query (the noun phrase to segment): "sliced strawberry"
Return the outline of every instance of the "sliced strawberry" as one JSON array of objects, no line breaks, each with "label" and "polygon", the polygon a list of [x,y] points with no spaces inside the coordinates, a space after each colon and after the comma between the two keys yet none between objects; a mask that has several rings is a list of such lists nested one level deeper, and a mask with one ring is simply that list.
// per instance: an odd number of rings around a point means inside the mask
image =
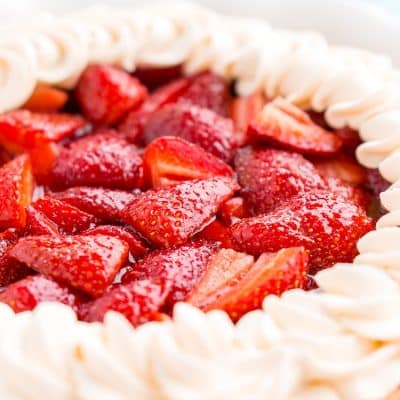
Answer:
[{"label": "sliced strawberry", "polygon": [[26,208],[29,204],[31,200],[34,187],[33,177],[32,176],[30,158],[26,155],[20,155],[0,168],[0,201],[2,205],[0,212],[0,229],[6,229],[11,227],[20,228],[24,228],[26,221]]},{"label": "sliced strawberry", "polygon": [[355,185],[341,180],[337,178],[329,177],[325,179],[331,192],[337,196],[341,196],[345,200],[354,202],[355,204],[359,206],[366,211],[367,211],[372,200],[371,195],[364,189],[360,186]]},{"label": "sliced strawberry", "polygon": [[237,252],[231,249],[222,249],[212,256],[208,264],[207,270],[192,291],[190,296],[185,300],[189,303],[200,308],[205,306],[209,301],[210,295],[222,289],[222,288],[236,285],[245,275],[254,264],[254,257],[243,253]]},{"label": "sliced strawberry", "polygon": [[147,90],[138,80],[130,75],[126,72],[112,66],[95,64],[97,65],[90,65],[82,74],[76,88],[76,95],[83,112],[89,120],[97,124],[110,126],[116,123],[129,111],[138,107],[143,102],[147,95]]},{"label": "sliced strawberry", "polygon": [[342,145],[341,139],[337,136],[323,129],[312,121],[309,115],[291,104],[285,100],[279,98],[272,102],[267,104],[252,123],[250,124],[248,133],[250,137],[257,141],[263,141],[278,145],[286,149],[293,150],[303,154],[308,154],[329,155],[337,153],[340,149]]},{"label": "sliced strawberry", "polygon": [[247,142],[247,138],[245,136],[247,129],[249,125],[261,111],[265,103],[265,99],[262,92],[256,92],[250,95],[237,97],[232,100],[230,106],[230,115],[234,122],[236,129],[244,135],[242,140],[245,144]]},{"label": "sliced strawberry", "polygon": [[211,154],[206,152],[203,148],[177,137],[164,136],[154,140],[145,150],[143,157],[145,176],[148,184],[154,187],[158,187],[176,183],[186,180],[208,178],[208,177],[219,176],[233,177],[233,172],[231,168],[221,160]]},{"label": "sliced strawberry", "polygon": [[171,104],[164,107],[150,116],[144,128],[144,140],[146,144],[161,136],[177,136],[190,142],[197,144],[207,151],[225,161],[229,161],[233,155],[238,146],[237,138],[235,134],[232,120],[223,117],[210,110],[189,104]]},{"label": "sliced strawberry", "polygon": [[43,213],[32,206],[29,206],[26,210],[26,215],[27,217],[26,222],[26,226],[24,230],[25,236],[50,235],[58,235],[60,234],[58,225],[50,219]]},{"label": "sliced strawberry", "polygon": [[54,163],[58,156],[60,151],[60,147],[56,143],[52,142],[45,142],[29,150],[29,155],[31,160],[33,173],[37,182],[46,185],[51,183],[51,173]]},{"label": "sliced strawberry", "polygon": [[16,231],[12,229],[10,229],[0,233],[0,288],[8,285],[23,278],[32,273],[32,271],[24,265],[20,263],[16,260],[9,256],[8,251],[12,246],[18,239],[18,235]]},{"label": "sliced strawberry", "polygon": [[62,232],[66,234],[75,234],[86,230],[93,227],[99,223],[98,219],[94,216],[83,211],[69,204],[51,197],[46,197],[36,200],[32,205],[34,209],[42,213],[59,227]]},{"label": "sliced strawberry", "polygon": [[150,321],[158,321],[162,319],[160,311],[164,303],[169,291],[169,287],[158,284],[149,280],[136,281],[126,285],[117,285],[104,295],[92,303],[87,313],[86,320],[92,322],[97,321],[102,322],[107,312],[111,311],[120,313],[135,327]]},{"label": "sliced strawberry", "polygon": [[325,113],[323,112],[317,112],[312,110],[308,110],[307,113],[313,122],[325,130],[330,131],[331,129],[325,118]]},{"label": "sliced strawberry", "polygon": [[359,164],[352,158],[343,154],[337,156],[334,158],[313,158],[312,161],[314,165],[318,170],[323,177],[337,178],[351,184],[359,185],[360,184],[365,184],[367,179],[367,170]]},{"label": "sliced strawberry", "polygon": [[43,275],[34,275],[26,278],[9,286],[6,290],[0,293],[0,302],[4,303],[10,306],[16,313],[26,311],[32,311],[40,302],[57,302],[65,304],[77,311],[84,300],[83,296],[77,294],[63,284],[57,282],[50,278]]},{"label": "sliced strawberry", "polygon": [[185,300],[191,292],[193,288],[205,273],[209,260],[218,250],[218,243],[199,242],[191,243],[185,245],[152,252],[140,261],[134,265],[134,269],[123,276],[122,281],[126,283],[142,279],[156,279],[164,283],[171,283],[171,290],[166,300],[166,306],[170,311],[176,302]]},{"label": "sliced strawberry", "polygon": [[235,222],[239,219],[245,218],[250,216],[249,211],[242,197],[235,197],[228,200],[222,204],[220,209],[219,214],[221,218],[224,222],[228,226]]},{"label": "sliced strawberry", "polygon": [[61,110],[67,102],[68,98],[68,94],[64,91],[50,86],[45,84],[38,84],[31,96],[23,106],[24,109],[35,112],[52,112]]},{"label": "sliced strawberry", "polygon": [[128,244],[130,253],[135,259],[143,257],[149,250],[145,242],[131,229],[127,227],[108,225],[103,225],[88,230],[82,233],[82,235],[105,235],[119,238],[120,239]]},{"label": "sliced strawberry", "polygon": [[143,138],[143,129],[150,115],[160,109],[165,105],[176,101],[190,83],[187,78],[183,78],[170,84],[162,87],[152,93],[139,109],[129,112],[119,125],[118,129],[130,143],[142,144]]},{"label": "sliced strawberry", "polygon": [[231,227],[233,236],[237,243],[240,250],[256,255],[266,252],[274,252],[286,247],[293,247],[302,246],[309,252],[311,269],[316,270],[333,265],[338,262],[351,262],[357,254],[357,241],[368,232],[374,228],[374,223],[359,206],[329,192],[315,192],[302,194],[269,213],[261,216],[241,220]]},{"label": "sliced strawberry", "polygon": [[170,66],[162,67],[140,66],[135,70],[135,75],[139,80],[144,85],[151,90],[153,90],[164,85],[168,84],[172,81],[179,79],[183,73],[182,68],[182,64]]},{"label": "sliced strawberry", "polygon": [[13,153],[18,153],[35,148],[47,142],[54,142],[59,141],[71,135],[85,124],[84,118],[77,116],[59,113],[55,114],[35,113],[25,110],[16,110],[4,114],[0,116],[0,144],[4,146],[7,150]]},{"label": "sliced strawberry", "polygon": [[235,246],[230,229],[219,220],[215,220],[204,228],[203,230],[196,235],[196,239],[205,240],[215,242],[219,242],[223,248],[234,248]]},{"label": "sliced strawberry", "polygon": [[297,288],[303,288],[306,281],[307,267],[307,254],[302,247],[292,248],[283,249],[276,253],[266,253],[261,255],[257,261],[244,276],[235,285],[225,286],[213,293],[201,307],[206,310],[217,309],[221,309],[227,312],[234,321],[236,321],[247,312],[261,308],[265,297],[272,294],[279,295],[287,290]]},{"label": "sliced strawberry", "polygon": [[182,244],[199,231],[213,219],[222,203],[231,197],[236,189],[236,184],[230,179],[221,177],[202,180],[189,181],[172,186],[148,191],[136,197],[126,208],[124,212],[124,221],[130,225],[154,245],[160,247],[167,247]]},{"label": "sliced strawberry", "polygon": [[228,116],[229,98],[229,87],[227,82],[222,77],[210,72],[204,72],[188,78],[190,82],[188,86],[178,99],[179,102],[187,102],[213,111],[223,116]]},{"label": "sliced strawberry", "polygon": [[326,184],[318,172],[313,165],[299,154],[286,152],[286,151],[274,149],[254,149],[250,147],[239,149],[235,157],[235,165],[239,183],[242,187],[242,195],[250,212],[254,215],[265,213],[270,211],[284,203],[291,198],[301,193],[327,188]]},{"label": "sliced strawberry", "polygon": [[354,155],[356,149],[362,142],[359,133],[355,130],[352,129],[348,127],[345,127],[334,131],[335,134],[342,140],[343,144],[343,148],[348,154],[353,155]]},{"label": "sliced strawberry", "polygon": [[117,222],[120,220],[122,211],[136,196],[136,194],[124,191],[101,188],[85,187],[72,187],[62,192],[51,193],[51,197],[67,203],[79,209],[95,216],[104,222]]},{"label": "sliced strawberry", "polygon": [[129,250],[128,245],[124,242],[117,238],[103,235],[96,235],[92,236],[35,236],[20,238],[8,254],[37,271],[54,278],[86,293],[97,298],[103,294],[127,259]]},{"label": "sliced strawberry", "polygon": [[52,182],[54,187],[63,188],[74,186],[101,186],[114,189],[132,189],[142,186],[143,182],[143,162],[137,151],[136,147],[127,143],[126,140],[113,131],[100,131],[97,134],[80,139],[70,144],[70,146],[62,149],[54,164],[52,174]]}]

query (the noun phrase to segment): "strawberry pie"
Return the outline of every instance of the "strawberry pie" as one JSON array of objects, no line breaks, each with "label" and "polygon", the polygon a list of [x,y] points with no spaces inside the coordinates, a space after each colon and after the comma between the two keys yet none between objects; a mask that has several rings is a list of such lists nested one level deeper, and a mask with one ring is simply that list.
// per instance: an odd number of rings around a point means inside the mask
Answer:
[{"label": "strawberry pie", "polygon": [[400,134],[399,87],[395,70],[385,58],[358,50],[329,47],[320,35],[271,30],[264,21],[224,17],[193,5],[181,5],[180,12],[157,7],[136,10],[92,9],[58,19],[34,22],[30,28],[10,27],[0,41],[0,110],[0,369],[1,400],[165,399],[325,399],[380,400],[394,393],[400,382],[400,253],[399,140]]}]

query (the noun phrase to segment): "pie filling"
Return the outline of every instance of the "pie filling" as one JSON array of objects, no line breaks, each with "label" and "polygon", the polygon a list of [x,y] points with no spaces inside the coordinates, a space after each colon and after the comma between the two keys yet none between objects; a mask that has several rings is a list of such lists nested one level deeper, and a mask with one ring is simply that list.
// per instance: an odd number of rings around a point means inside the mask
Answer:
[{"label": "pie filling", "polygon": [[282,98],[266,99],[261,92],[239,97],[221,76],[208,71],[183,77],[180,65],[164,68],[139,68],[134,75],[110,65],[92,64],[83,71],[75,89],[69,92],[41,84],[20,109],[0,115],[0,137],[2,160],[0,194],[3,204],[0,214],[1,236],[1,300],[17,312],[32,310],[41,302],[56,301],[71,306],[82,321],[102,321],[109,310],[121,313],[135,326],[148,322],[169,319],[176,302],[187,302],[205,311],[224,310],[234,322],[250,311],[261,309],[264,298],[297,288],[308,290],[316,288],[314,274],[338,263],[352,262],[358,253],[358,240],[375,228],[376,218],[382,214],[377,196],[388,185],[376,171],[364,168],[356,161],[355,150],[361,142],[357,131],[347,128],[331,130],[320,113],[303,111]]}]

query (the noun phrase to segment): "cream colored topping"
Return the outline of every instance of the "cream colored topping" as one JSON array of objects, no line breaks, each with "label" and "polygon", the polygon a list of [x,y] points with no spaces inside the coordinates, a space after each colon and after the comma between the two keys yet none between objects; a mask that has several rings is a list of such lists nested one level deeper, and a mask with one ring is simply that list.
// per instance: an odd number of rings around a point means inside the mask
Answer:
[{"label": "cream colored topping", "polygon": [[187,74],[209,67],[230,79],[236,79],[239,92],[244,95],[260,88],[270,97],[281,95],[300,106],[326,112],[327,121],[336,128],[348,125],[359,130],[364,143],[357,150],[359,161],[366,166],[376,168],[394,185],[381,196],[382,204],[389,212],[377,223],[377,229],[358,241],[359,255],[352,264],[337,266],[319,273],[316,278],[321,290],[308,293],[296,290],[285,293],[281,298],[271,296],[265,299],[264,309],[247,314],[235,327],[222,311],[204,314],[188,305],[177,304],[173,322],[147,324],[135,330],[121,315],[109,313],[104,324],[88,324],[77,321],[72,311],[61,304],[42,304],[34,312],[15,315],[7,306],[0,306],[0,399],[5,400],[33,400],[47,398],[65,400],[199,399],[305,400],[324,399],[379,400],[394,390],[399,383],[400,357],[400,206],[400,76],[387,58],[356,49],[329,47],[320,35],[311,33],[295,33],[273,30],[263,21],[221,16],[193,5],[121,10],[94,8],[59,19],[45,16],[30,24],[2,27],[0,31],[0,111],[17,108],[27,99],[38,81],[72,88],[81,72],[90,62],[106,62],[133,71],[137,65],[171,65],[183,62]]}]

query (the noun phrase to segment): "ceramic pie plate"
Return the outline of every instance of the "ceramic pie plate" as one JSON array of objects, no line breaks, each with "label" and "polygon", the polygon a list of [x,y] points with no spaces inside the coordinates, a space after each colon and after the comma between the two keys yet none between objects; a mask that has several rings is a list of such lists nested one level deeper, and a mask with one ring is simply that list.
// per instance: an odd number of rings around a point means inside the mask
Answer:
[{"label": "ceramic pie plate", "polygon": [[381,195],[381,203],[388,212],[378,223],[376,229],[361,239],[358,244],[359,254],[352,264],[337,265],[315,276],[321,290],[310,292],[295,290],[287,292],[280,298],[272,296],[265,298],[263,310],[251,312],[234,325],[223,312],[215,311],[206,314],[186,304],[176,305],[173,321],[146,324],[135,329],[119,314],[109,312],[103,324],[78,322],[72,310],[59,304],[42,304],[33,312],[15,314],[6,306],[0,306],[0,398],[6,400],[47,398],[64,400],[87,399],[277,399],[378,400],[394,395],[400,380],[400,206],[400,77],[389,58],[357,49],[331,46],[317,33],[284,31],[271,28],[264,20],[227,17],[196,5],[153,6],[142,9],[94,8],[55,18],[47,16],[33,18],[30,22],[2,27],[0,43],[0,111],[12,110],[24,103],[39,82],[71,89],[85,66],[92,62],[110,63],[132,72],[136,65],[174,65],[182,62],[188,74],[208,68],[236,81],[238,93],[246,94],[261,88],[268,97],[282,96],[301,107],[324,112],[330,126],[337,128],[347,125],[358,130],[364,143],[356,151],[361,164],[369,168],[378,168],[383,177],[394,185]]}]

